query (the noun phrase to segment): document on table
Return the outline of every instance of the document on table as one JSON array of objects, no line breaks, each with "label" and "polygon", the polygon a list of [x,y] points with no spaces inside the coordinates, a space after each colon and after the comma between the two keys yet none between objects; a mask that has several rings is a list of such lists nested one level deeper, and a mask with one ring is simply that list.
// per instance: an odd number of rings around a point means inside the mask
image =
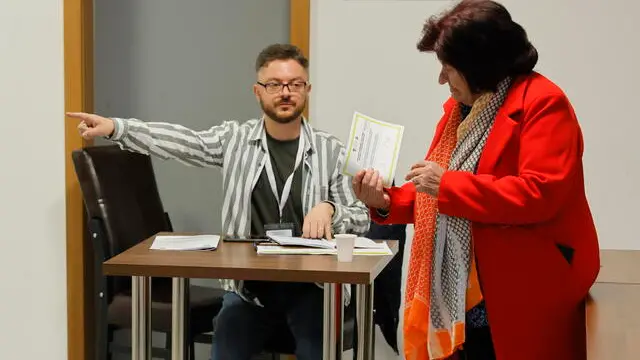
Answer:
[{"label": "document on table", "polygon": [[155,237],[150,249],[155,250],[215,250],[217,247],[220,239],[220,235],[159,235]]},{"label": "document on table", "polygon": [[[313,254],[317,255],[328,254],[336,254],[337,252],[335,240],[317,239],[310,239],[298,237],[276,236],[268,236],[277,245],[265,244],[261,244],[257,245],[258,254]],[[378,243],[370,239],[363,237],[357,237],[354,246],[354,255],[392,255],[392,252],[386,242],[382,242]]]},{"label": "document on table", "polygon": [[335,247],[334,244],[324,239],[311,239],[299,237],[284,236],[272,235],[267,235],[271,240],[279,245],[284,246],[297,246],[317,248],[331,249]]},{"label": "document on table", "polygon": [[390,123],[374,119],[359,112],[355,112],[353,117],[350,134],[347,143],[347,150],[345,163],[342,171],[344,175],[353,176],[360,170],[365,169],[374,169],[379,172],[383,180],[384,186],[390,186],[394,178],[401,144],[404,130],[404,126]]},{"label": "document on table", "polygon": [[[257,254],[288,255],[337,255],[337,248],[326,248],[295,246],[287,246],[263,244],[257,244]],[[393,253],[386,242],[381,243],[376,243],[377,246],[373,247],[368,247],[364,248],[355,246],[354,250],[354,255],[382,256],[385,255],[393,255]]]},{"label": "document on table", "polygon": [[[307,238],[286,236],[268,235],[269,239],[281,246],[293,246],[317,248],[332,249],[336,248],[336,244],[335,240],[317,239],[313,239]],[[373,249],[383,249],[387,246],[385,242],[378,243],[370,239],[363,237],[356,237],[354,244],[354,248]]]}]

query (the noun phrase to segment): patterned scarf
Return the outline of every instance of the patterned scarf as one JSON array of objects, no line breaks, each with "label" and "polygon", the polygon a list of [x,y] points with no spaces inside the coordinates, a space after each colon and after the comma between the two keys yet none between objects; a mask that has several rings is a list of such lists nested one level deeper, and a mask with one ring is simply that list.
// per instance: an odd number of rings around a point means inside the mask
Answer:
[{"label": "patterned scarf", "polygon": [[[472,248],[471,223],[467,219],[447,216],[438,212],[437,199],[419,191],[416,195],[414,234],[405,291],[404,328],[404,351],[406,360],[445,359],[455,353],[465,341],[465,313],[482,300]],[[463,121],[459,106],[454,107],[438,142],[426,160],[438,163],[444,170],[475,172],[477,165],[494,122],[496,114],[505,99],[511,80],[508,78],[499,83],[497,92],[485,94],[475,101],[469,114]]]}]

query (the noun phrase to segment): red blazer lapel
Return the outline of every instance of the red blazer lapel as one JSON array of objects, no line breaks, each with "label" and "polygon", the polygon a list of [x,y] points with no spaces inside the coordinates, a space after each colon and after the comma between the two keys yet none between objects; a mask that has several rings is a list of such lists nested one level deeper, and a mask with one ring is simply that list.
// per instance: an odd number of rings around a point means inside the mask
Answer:
[{"label": "red blazer lapel", "polygon": [[[519,135],[519,120],[518,116],[522,113],[524,106],[524,95],[531,76],[523,76],[514,80],[502,106],[498,111],[493,127],[490,133],[478,166],[478,172],[483,173],[491,172],[499,159],[506,145],[511,138]],[[427,153],[427,158],[441,137],[442,133],[454,107],[458,104],[453,98],[449,98],[443,105],[444,110],[444,114],[437,126],[433,140]]]},{"label": "red blazer lapel", "polygon": [[497,115],[492,129],[491,130],[477,168],[478,173],[489,173],[493,170],[508,142],[513,136],[517,136],[519,127],[519,123],[508,116],[501,111],[499,111]]},{"label": "red blazer lapel", "polygon": [[501,108],[497,112],[495,121],[489,135],[484,149],[478,165],[478,173],[488,173],[493,170],[511,137],[519,135],[520,127],[518,116],[523,111],[524,105],[524,95],[527,83],[523,80],[526,78],[521,78],[515,80],[510,89]]}]

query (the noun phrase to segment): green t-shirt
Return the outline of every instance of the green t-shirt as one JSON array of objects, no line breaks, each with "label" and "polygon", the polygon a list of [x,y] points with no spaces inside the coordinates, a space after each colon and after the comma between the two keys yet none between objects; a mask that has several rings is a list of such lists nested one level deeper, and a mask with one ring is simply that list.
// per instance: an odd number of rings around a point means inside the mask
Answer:
[{"label": "green t-shirt", "polygon": [[[251,235],[260,236],[265,236],[264,225],[274,223],[290,223],[294,225],[293,236],[301,236],[304,217],[302,206],[302,170],[303,164],[299,164],[293,177],[291,191],[283,210],[282,221],[280,221],[278,202],[275,198],[269,182],[265,166],[252,192],[251,205]],[[278,194],[280,198],[285,182],[293,170],[299,143],[299,139],[281,141],[273,138],[267,134],[267,142],[271,163],[273,167]]]}]

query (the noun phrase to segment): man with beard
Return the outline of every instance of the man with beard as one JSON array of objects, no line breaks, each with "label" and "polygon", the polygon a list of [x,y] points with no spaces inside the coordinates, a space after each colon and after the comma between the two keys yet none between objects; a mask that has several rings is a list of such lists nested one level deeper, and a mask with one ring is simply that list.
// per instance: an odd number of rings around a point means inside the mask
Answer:
[{"label": "man with beard", "polygon": [[[78,129],[84,138],[106,137],[125,149],[168,159],[174,159],[193,166],[221,167],[224,175],[224,198],[222,212],[223,233],[242,236],[264,236],[267,229],[290,229],[293,235],[314,238],[331,238],[332,233],[365,233],[369,226],[368,210],[353,196],[350,180],[340,174],[345,154],[344,145],[335,137],[312,128],[302,115],[311,87],[308,81],[308,61],[294,45],[274,44],[261,51],[256,62],[257,81],[252,89],[264,113],[261,119],[254,119],[243,123],[227,122],[204,131],[195,131],[177,124],[146,122],[135,119],[107,118],[87,113],[70,113],[66,115],[81,120]],[[261,351],[269,336],[281,336],[284,331],[291,331],[296,343],[296,358],[302,360],[320,359],[322,355],[323,309],[323,292],[319,284],[229,280],[225,285],[230,292],[225,295],[222,309],[215,319],[215,332],[211,360],[247,360]]]}]

